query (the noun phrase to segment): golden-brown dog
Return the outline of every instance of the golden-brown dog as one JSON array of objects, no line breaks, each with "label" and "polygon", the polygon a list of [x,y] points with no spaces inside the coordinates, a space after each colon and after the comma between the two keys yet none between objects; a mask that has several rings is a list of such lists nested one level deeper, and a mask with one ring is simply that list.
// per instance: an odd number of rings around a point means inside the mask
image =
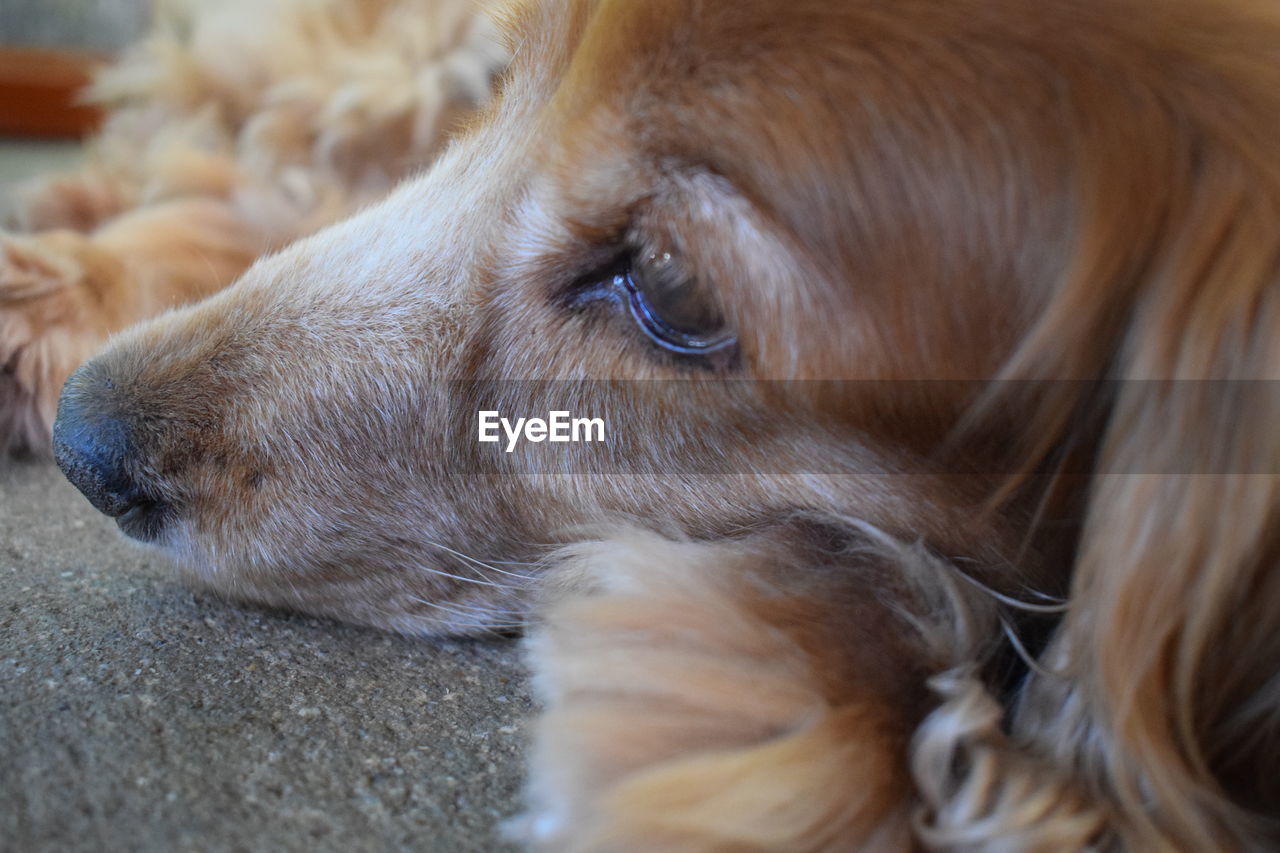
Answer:
[{"label": "golden-brown dog", "polygon": [[[125,334],[67,383],[54,436],[59,461],[75,483],[128,533],[171,553],[196,581],[236,597],[422,634],[510,627],[537,612],[530,650],[543,701],[523,833],[547,849],[1260,849],[1276,844],[1280,797],[1280,401],[1270,384],[1280,377],[1280,9],[1247,0],[905,0],[901,2],[528,0],[506,15],[513,63],[498,103],[427,172],[361,214],[259,262],[231,289]],[[605,418],[605,442],[484,444],[475,431],[481,410],[528,417],[559,409]]]}]

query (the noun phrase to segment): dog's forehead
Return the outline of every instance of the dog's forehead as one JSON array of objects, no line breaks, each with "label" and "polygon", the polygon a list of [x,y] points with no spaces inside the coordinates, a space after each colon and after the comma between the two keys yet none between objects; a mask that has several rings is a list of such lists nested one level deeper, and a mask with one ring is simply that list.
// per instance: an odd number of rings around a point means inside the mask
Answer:
[{"label": "dog's forehead", "polygon": [[686,136],[689,145],[707,146],[747,124],[777,124],[779,106],[789,106],[786,112],[806,111],[815,117],[838,106],[815,97],[843,84],[841,54],[851,46],[850,16],[826,15],[827,4],[821,4],[815,14],[804,14],[801,6],[753,0],[706,0],[696,3],[661,0],[643,3],[607,0],[592,5],[592,14],[576,21],[574,48],[557,82],[550,112],[555,123],[562,126],[585,113],[606,109],[623,119],[629,133],[670,147]]},{"label": "dog's forehead", "polygon": [[[545,173],[561,173],[567,194],[605,207],[630,203],[621,193],[644,194],[658,175],[689,169],[721,177],[765,211],[796,196],[807,214],[822,197],[799,185],[791,165],[801,164],[825,186],[836,169],[821,159],[843,157],[848,140],[838,120],[839,99],[827,96],[842,75],[831,75],[832,56],[847,39],[823,4],[715,0],[693,3],[658,0],[643,3],[604,1],[523,5],[517,19],[508,22],[515,61],[508,86],[523,96],[535,89],[543,106],[534,124],[540,142],[532,148]],[[794,223],[813,234],[811,223]],[[546,42],[549,33],[560,38],[557,44]],[[800,157],[798,145],[810,149]],[[791,132],[803,129],[804,140]]]}]

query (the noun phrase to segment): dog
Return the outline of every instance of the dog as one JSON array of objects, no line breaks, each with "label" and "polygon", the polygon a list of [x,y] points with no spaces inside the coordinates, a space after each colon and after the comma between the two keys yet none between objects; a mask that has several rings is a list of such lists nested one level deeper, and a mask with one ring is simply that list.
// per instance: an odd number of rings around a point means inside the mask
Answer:
[{"label": "dog", "polygon": [[[512,62],[491,105],[420,175],[361,213],[256,262],[232,288],[124,332],[66,383],[54,429],[54,454],[66,475],[128,534],[172,556],[191,581],[231,597],[416,634],[471,633],[524,627],[542,712],[534,732],[527,811],[511,831],[546,850],[1268,849],[1280,841],[1280,440],[1280,288],[1280,9],[1247,0],[905,0],[901,2],[524,0],[499,12]],[[507,443],[481,441],[486,414],[525,418],[565,410],[607,423],[605,441],[553,443],[527,425]]]}]

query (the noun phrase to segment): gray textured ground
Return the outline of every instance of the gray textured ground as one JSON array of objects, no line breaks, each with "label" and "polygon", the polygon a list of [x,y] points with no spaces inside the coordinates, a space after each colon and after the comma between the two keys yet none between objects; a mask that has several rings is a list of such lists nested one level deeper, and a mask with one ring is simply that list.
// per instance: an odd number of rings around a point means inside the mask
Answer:
[{"label": "gray textured ground", "polygon": [[130,545],[70,487],[50,464],[0,462],[0,849],[16,851],[67,850],[173,851],[190,850],[496,850],[494,826],[516,808],[527,703],[524,679],[512,644],[417,641],[286,614],[240,608],[190,591],[171,577],[163,561]]}]

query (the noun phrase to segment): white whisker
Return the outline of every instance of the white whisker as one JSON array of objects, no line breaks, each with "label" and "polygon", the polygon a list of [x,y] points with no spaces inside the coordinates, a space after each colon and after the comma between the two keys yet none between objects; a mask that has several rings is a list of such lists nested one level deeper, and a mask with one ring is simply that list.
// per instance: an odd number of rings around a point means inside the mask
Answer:
[{"label": "white whisker", "polygon": [[421,566],[420,569],[426,573],[450,579],[473,584],[501,589],[508,588],[500,584],[484,578],[474,577],[470,577],[449,572],[438,568],[427,566]]},{"label": "white whisker", "polygon": [[[537,581],[535,577],[505,570],[455,550],[435,541],[427,541],[430,545],[444,551],[479,567],[510,577],[523,581],[530,582]],[[515,565],[532,565],[527,563],[511,563]]]},{"label": "white whisker", "polygon": [[[958,576],[975,586],[998,601],[1012,608],[1028,612],[1044,614],[1061,614],[1066,612],[1067,606],[1066,602],[1051,604],[1034,604],[1017,599],[999,592],[995,590],[962,571],[957,571]],[[1056,600],[1049,596],[1043,596],[1033,591],[1029,591],[1038,596],[1051,600]]]},{"label": "white whisker", "polygon": [[410,597],[412,601],[437,609],[463,619],[471,620],[479,618],[485,628],[519,628],[524,626],[524,621],[508,620],[491,621],[490,617],[501,615],[513,615],[515,611],[484,608],[475,608],[455,602],[455,607],[451,607],[444,604],[416,597]]}]

